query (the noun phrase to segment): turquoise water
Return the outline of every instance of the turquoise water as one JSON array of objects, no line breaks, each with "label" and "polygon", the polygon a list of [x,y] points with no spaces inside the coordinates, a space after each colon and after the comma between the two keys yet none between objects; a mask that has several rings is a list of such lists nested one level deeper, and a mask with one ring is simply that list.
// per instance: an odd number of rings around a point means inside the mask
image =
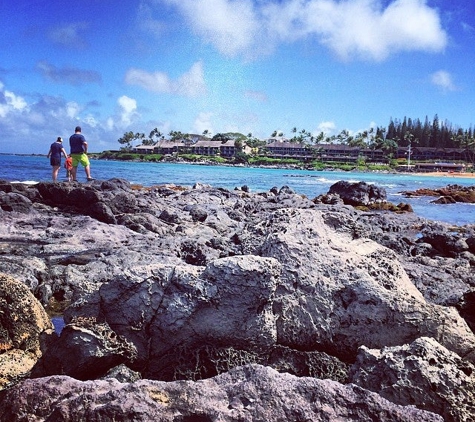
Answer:
[{"label": "turquoise water", "polygon": [[[436,177],[401,174],[343,172],[253,168],[243,167],[208,166],[184,164],[124,162],[99,160],[91,160],[91,174],[97,179],[124,178],[130,182],[147,186],[162,184],[173,184],[190,186],[198,182],[229,189],[246,185],[254,192],[266,191],[274,187],[290,186],[297,192],[311,198],[327,192],[331,185],[340,180],[373,183],[386,189],[389,201],[396,203],[403,202],[410,203],[417,214],[425,218],[462,225],[475,223],[475,204],[465,204],[436,205],[429,202],[434,198],[404,198],[399,192],[424,188],[439,188],[451,184],[470,186],[475,185],[475,179],[447,175]],[[48,159],[44,156],[26,156],[0,155],[0,179],[12,181],[51,181],[51,169]],[[78,168],[78,180],[86,182],[83,169]],[[65,170],[61,167],[59,180],[65,180]]]}]

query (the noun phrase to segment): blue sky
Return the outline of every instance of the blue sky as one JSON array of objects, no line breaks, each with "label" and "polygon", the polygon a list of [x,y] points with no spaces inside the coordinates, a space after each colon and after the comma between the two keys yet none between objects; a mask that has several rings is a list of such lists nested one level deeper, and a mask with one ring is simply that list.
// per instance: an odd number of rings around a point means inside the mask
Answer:
[{"label": "blue sky", "polygon": [[356,132],[375,126],[387,126],[390,119],[438,117],[464,129],[474,126],[475,119],[475,4],[473,0],[240,0],[83,0],[76,2],[52,0],[1,0],[0,8],[0,152],[23,153],[45,153],[58,135],[68,139],[77,124],[81,126],[93,152],[119,148],[118,138],[128,131],[148,133],[156,127],[167,135],[172,129],[190,133],[237,131],[263,138],[278,130],[290,136],[293,127],[317,133],[337,134],[343,129]]}]

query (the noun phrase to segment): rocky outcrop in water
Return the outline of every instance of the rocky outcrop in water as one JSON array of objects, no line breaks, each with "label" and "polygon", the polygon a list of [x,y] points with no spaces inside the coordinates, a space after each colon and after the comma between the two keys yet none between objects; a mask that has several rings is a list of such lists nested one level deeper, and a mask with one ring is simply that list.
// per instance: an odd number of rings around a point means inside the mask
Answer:
[{"label": "rocky outcrop in water", "polygon": [[[37,297],[48,310],[64,311],[66,326],[60,338],[51,335],[33,373],[39,379],[24,381],[5,392],[3,397],[14,397],[22,391],[64,383],[63,378],[46,378],[53,374],[69,374],[80,380],[92,380],[114,372],[115,367],[125,367],[144,378],[167,381],[177,396],[189,388],[208,388],[214,379],[238,372],[243,365],[253,364],[261,378],[275,370],[303,377],[298,400],[307,400],[316,377],[332,379],[340,392],[345,391],[350,376],[365,389],[357,390],[367,398],[368,382],[356,373],[372,373],[380,362],[361,359],[362,350],[382,351],[402,347],[407,355],[417,357],[417,348],[407,346],[427,338],[439,349],[458,358],[447,363],[454,370],[475,363],[475,340],[471,307],[475,285],[474,227],[459,228],[428,222],[411,213],[399,215],[379,210],[363,211],[337,200],[326,203],[301,196],[286,187],[256,194],[246,189],[226,190],[198,184],[192,189],[170,185],[147,188],[133,187],[121,179],[88,183],[42,183],[34,186],[0,183],[0,203],[15,203],[3,197],[20,194],[26,207],[0,209],[0,270],[15,277]],[[422,401],[412,403],[409,394],[385,397],[399,405],[412,405],[437,412],[452,399],[435,394],[429,407]],[[111,381],[74,382],[73,390],[95,386],[131,396],[136,393],[137,382],[119,388]],[[424,391],[428,386],[421,377],[407,377],[409,386]],[[70,403],[102,403],[99,395],[78,398]],[[262,382],[260,397],[272,397],[272,387]],[[13,415],[21,410],[0,399],[0,405]],[[330,413],[343,416],[335,398],[331,398]],[[458,416],[471,417],[472,408],[464,407]],[[255,407],[244,406],[251,416],[259,414]],[[387,384],[383,383],[372,391],[381,395]],[[64,394],[47,387],[48,395]],[[378,401],[379,411],[386,414],[385,405]],[[126,415],[126,404],[130,399],[120,399]],[[405,420],[403,415],[395,413],[394,420]],[[173,380],[189,380],[184,384],[173,384]],[[372,195],[370,202],[383,199]]]},{"label": "rocky outcrop in water", "polygon": [[431,202],[439,204],[447,204],[459,202],[464,203],[475,203],[475,186],[446,185],[446,187],[438,189],[430,189],[422,188],[415,191],[405,191],[401,193],[407,197],[420,196],[427,196],[438,197]]},{"label": "rocky outcrop in water", "polygon": [[340,181],[331,186],[327,194],[320,195],[314,199],[314,203],[331,204],[342,204],[354,206],[358,209],[366,211],[372,210],[383,211],[389,211],[399,213],[414,212],[410,204],[401,203],[397,205],[387,201],[386,189],[364,182],[359,182],[355,183],[344,181]]}]

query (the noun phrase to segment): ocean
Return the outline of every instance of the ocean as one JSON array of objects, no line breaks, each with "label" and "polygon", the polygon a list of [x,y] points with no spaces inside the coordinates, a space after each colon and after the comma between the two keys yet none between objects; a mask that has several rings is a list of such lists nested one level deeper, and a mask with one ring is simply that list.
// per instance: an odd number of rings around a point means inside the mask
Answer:
[{"label": "ocean", "polygon": [[[380,186],[386,189],[389,201],[397,204],[401,202],[410,203],[415,213],[430,220],[440,221],[458,225],[475,224],[475,204],[452,204],[442,205],[429,203],[435,198],[424,197],[420,198],[404,198],[400,192],[422,188],[439,188],[452,184],[467,186],[475,186],[475,178],[466,178],[451,174],[436,177],[412,174],[400,174],[369,172],[314,171],[308,170],[277,169],[246,167],[197,165],[193,164],[127,162],[100,160],[91,160],[91,174],[95,179],[106,180],[112,178],[123,178],[134,184],[149,186],[167,184],[190,186],[198,182],[232,190],[236,187],[248,186],[251,192],[267,191],[273,187],[289,186],[297,192],[312,198],[327,192],[331,185],[341,180],[352,182],[362,181]],[[0,155],[0,179],[30,183],[51,180],[51,169],[48,159],[44,156]],[[86,176],[81,166],[78,170],[78,180],[86,183]],[[60,168],[59,180],[66,180],[65,168]]]}]

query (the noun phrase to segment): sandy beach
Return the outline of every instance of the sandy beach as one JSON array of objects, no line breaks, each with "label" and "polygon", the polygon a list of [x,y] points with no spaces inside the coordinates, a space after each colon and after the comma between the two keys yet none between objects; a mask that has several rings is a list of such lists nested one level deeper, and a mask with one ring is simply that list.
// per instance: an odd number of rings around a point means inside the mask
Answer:
[{"label": "sandy beach", "polygon": [[445,178],[471,178],[475,179],[475,173],[470,173],[466,172],[462,173],[458,173],[438,172],[414,172],[412,173],[406,173],[409,174],[416,174],[422,176],[440,177]]}]

